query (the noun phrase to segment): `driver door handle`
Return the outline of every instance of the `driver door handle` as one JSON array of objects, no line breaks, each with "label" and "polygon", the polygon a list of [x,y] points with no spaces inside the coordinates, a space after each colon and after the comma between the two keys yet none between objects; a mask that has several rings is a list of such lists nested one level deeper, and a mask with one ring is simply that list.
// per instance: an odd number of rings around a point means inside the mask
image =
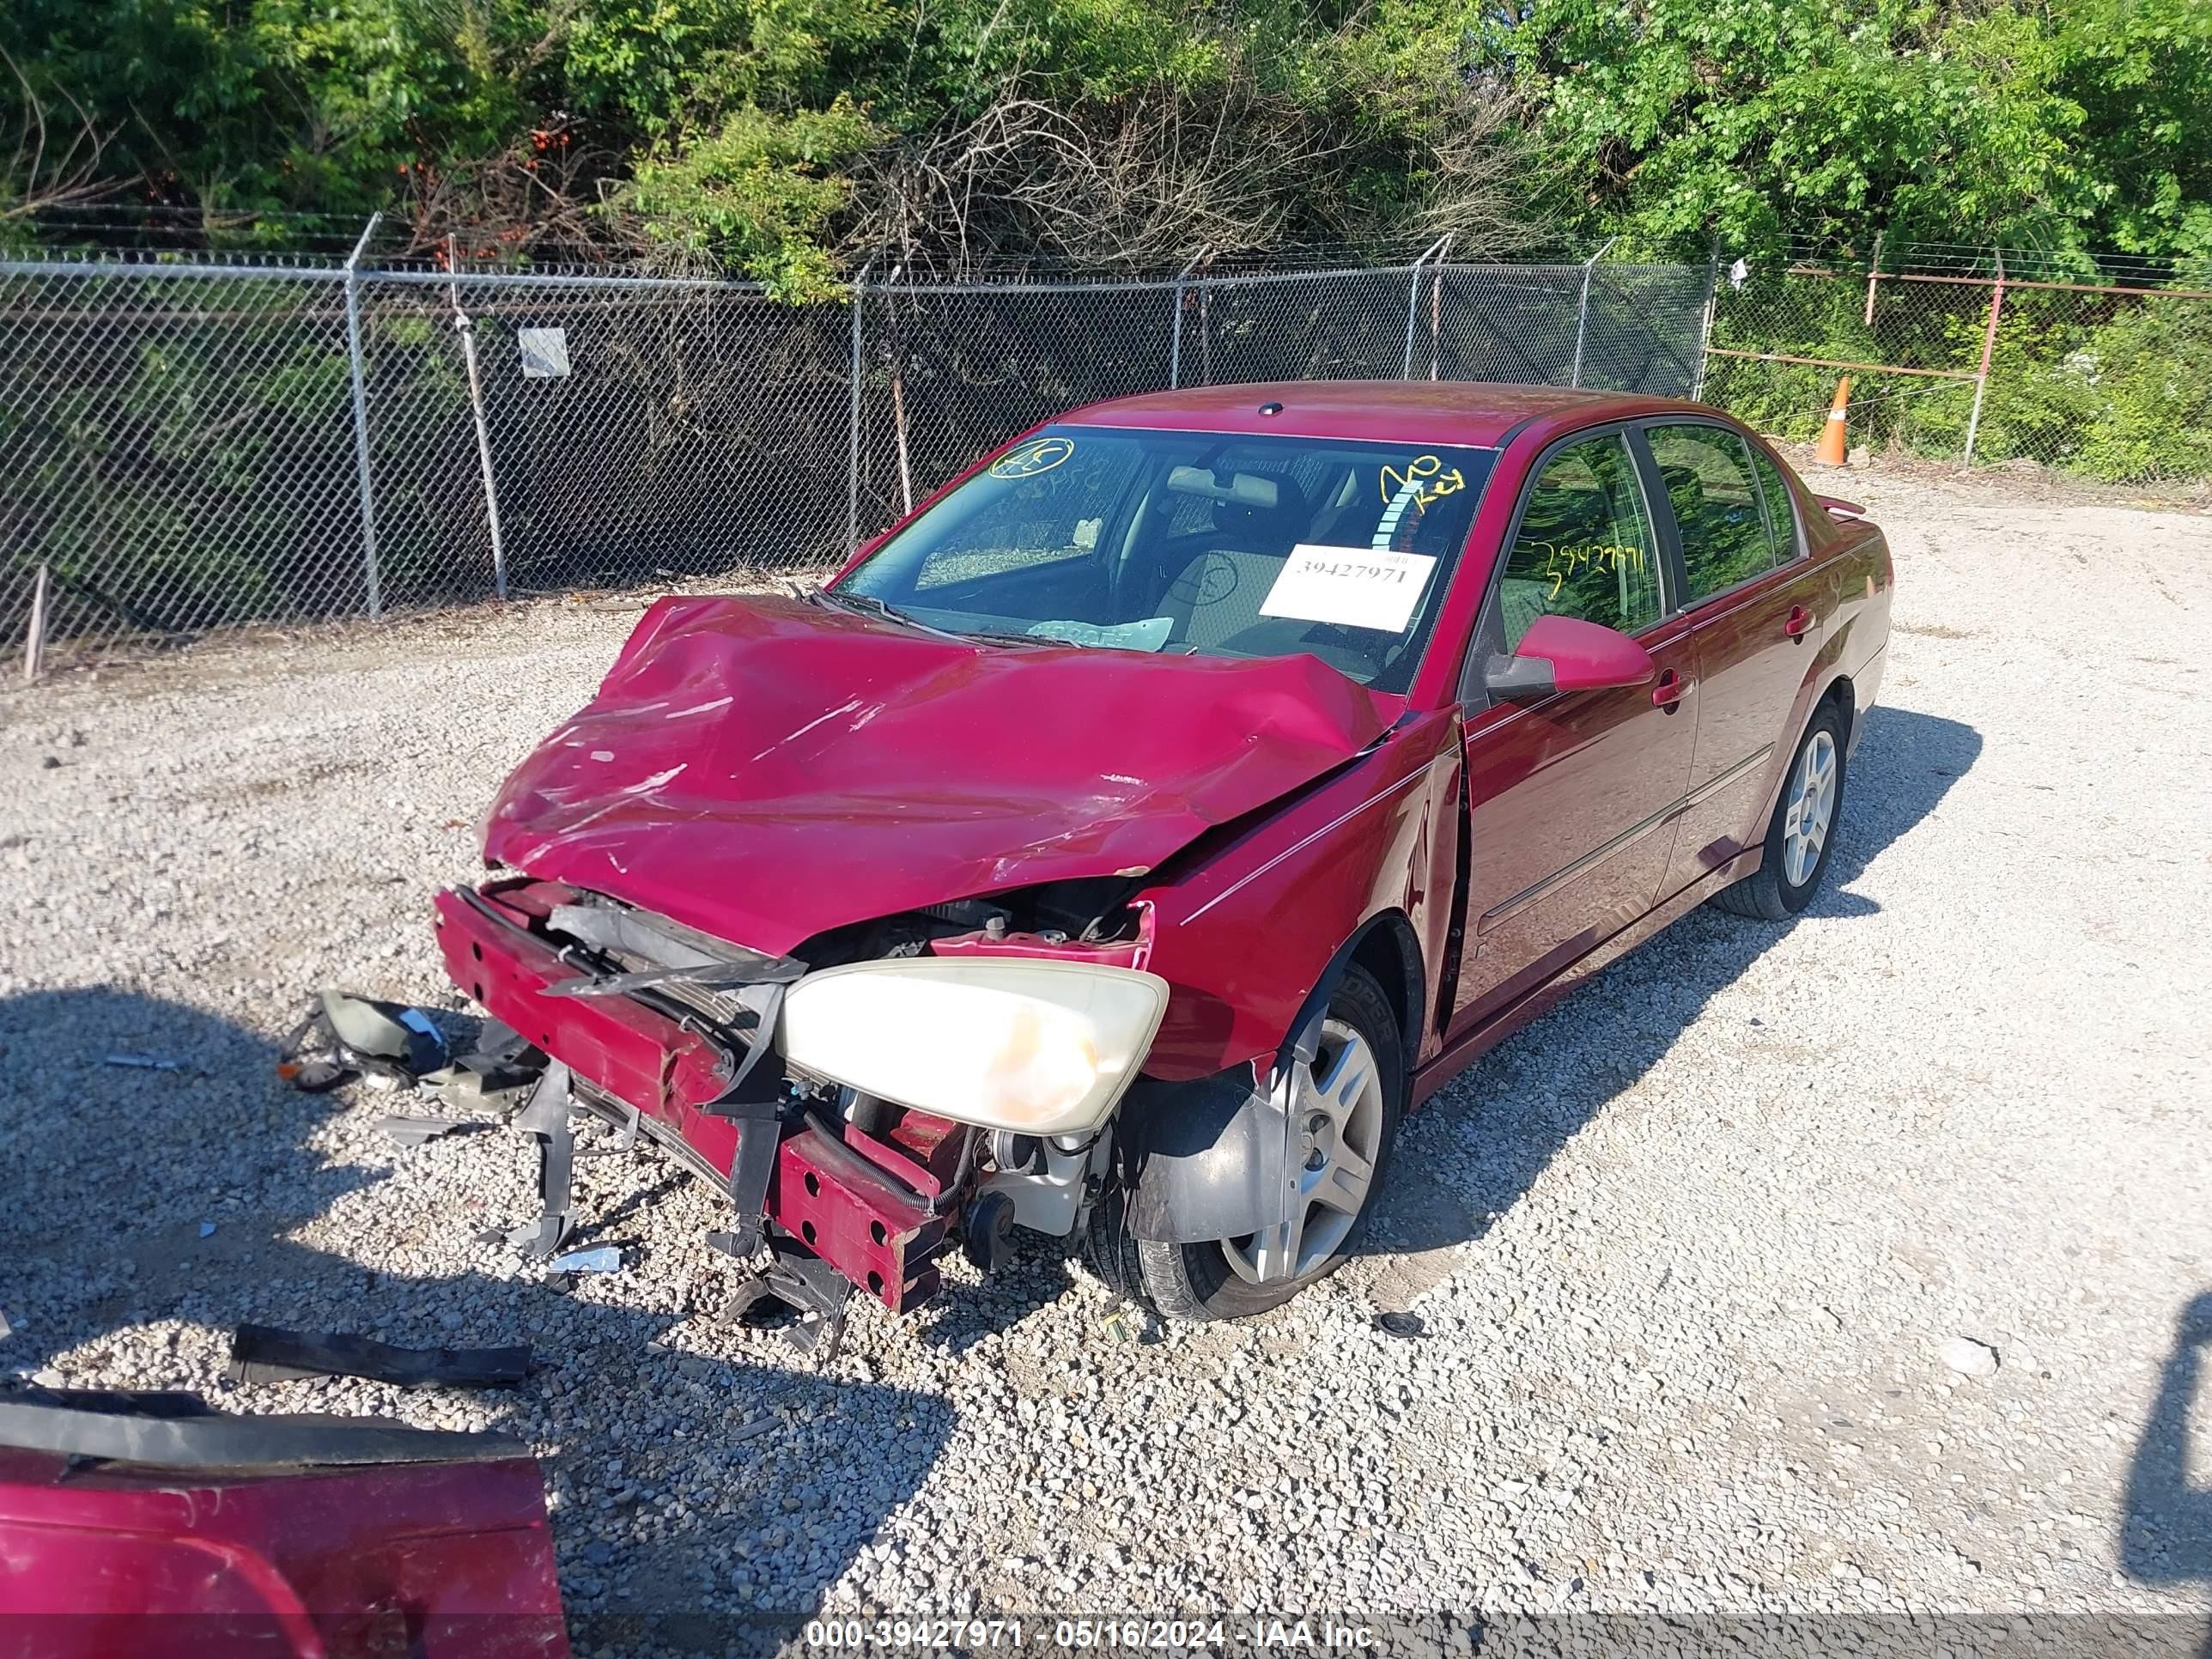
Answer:
[{"label": "driver door handle", "polygon": [[1663,672],[1651,690],[1650,698],[1653,704],[1670,714],[1674,712],[1684,695],[1690,690],[1691,683],[1670,669]]},{"label": "driver door handle", "polygon": [[1802,640],[1814,623],[1815,619],[1812,612],[1802,605],[1792,605],[1784,623],[1784,629],[1786,635],[1795,640]]}]

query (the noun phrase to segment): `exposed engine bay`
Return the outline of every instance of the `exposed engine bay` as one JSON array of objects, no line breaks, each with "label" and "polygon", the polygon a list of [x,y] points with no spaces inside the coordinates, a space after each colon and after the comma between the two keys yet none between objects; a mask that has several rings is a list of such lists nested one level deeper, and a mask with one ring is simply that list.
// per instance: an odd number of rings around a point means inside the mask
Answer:
[{"label": "exposed engine bay", "polygon": [[[958,1121],[859,1086],[812,1064],[794,988],[891,963],[931,958],[990,973],[992,958],[1073,962],[1135,978],[1146,941],[1145,912],[1130,907],[1131,879],[1078,879],[947,903],[828,931],[781,957],[755,952],[606,896],[559,883],[516,879],[440,895],[439,935],[453,979],[545,1059],[516,1124],[539,1143],[541,1215],[507,1236],[534,1258],[551,1257],[578,1223],[571,1191],[574,1159],[652,1139],[732,1197],[732,1219],[711,1242],[755,1270],[744,1298],[781,1303],[797,1314],[789,1333],[805,1346],[836,1341],[848,1285],[864,1288],[895,1313],[914,1308],[938,1288],[937,1259],[956,1242],[981,1272],[1000,1266],[1014,1225],[1058,1237],[1076,1232],[1109,1175],[1114,1146],[1109,1115],[1068,1130]],[[595,1118],[615,1131],[603,1146],[578,1146],[575,1127]],[[975,1094],[972,1079],[946,1085]]]}]

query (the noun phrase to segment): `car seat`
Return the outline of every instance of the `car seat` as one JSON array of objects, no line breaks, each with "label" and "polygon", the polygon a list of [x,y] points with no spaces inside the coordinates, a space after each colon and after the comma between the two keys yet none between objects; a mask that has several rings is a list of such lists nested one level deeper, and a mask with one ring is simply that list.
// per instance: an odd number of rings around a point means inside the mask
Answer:
[{"label": "car seat", "polygon": [[1204,650],[1219,646],[1264,621],[1259,611],[1291,550],[1308,528],[1311,514],[1297,487],[1286,479],[1252,480],[1273,485],[1271,491],[1244,490],[1243,495],[1213,501],[1209,545],[1188,559],[1169,582],[1156,612],[1173,618],[1170,644]]}]

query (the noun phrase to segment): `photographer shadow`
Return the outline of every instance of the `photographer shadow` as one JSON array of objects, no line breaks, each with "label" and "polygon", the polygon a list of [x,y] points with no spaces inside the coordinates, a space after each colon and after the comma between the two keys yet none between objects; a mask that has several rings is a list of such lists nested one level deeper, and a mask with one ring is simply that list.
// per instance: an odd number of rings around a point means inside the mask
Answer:
[{"label": "photographer shadow", "polygon": [[1973,728],[1949,719],[1878,705],[1870,711],[1846,776],[1846,795],[1824,884],[1805,912],[1778,923],[1745,919],[1701,906],[1573,990],[1560,1004],[1501,1042],[1407,1121],[1360,1254],[1391,1261],[1354,1263],[1350,1274],[1380,1307],[1401,1308],[1448,1275],[1455,1248],[1477,1238],[1528,1192],[1561,1146],[1654,1067],[1717,995],[1741,978],[1765,953],[1805,921],[1871,917],[1881,907],[1851,888],[1875,859],[1926,818],[1980,756],[1984,740]]},{"label": "photographer shadow", "polygon": [[[2174,1339],[2130,1463],[2118,1540],[2121,1567],[2129,1577],[2146,1585],[2167,1587],[2212,1583],[2212,1466],[2206,1450],[2192,1431],[2192,1413],[2212,1411],[2212,1393],[2206,1390],[2207,1351],[2212,1349],[2212,1291],[2205,1291],[2186,1302],[2177,1318]],[[2208,1628],[2202,1653],[2212,1659],[2212,1628]]]},{"label": "photographer shadow", "polygon": [[[196,1389],[220,1410],[386,1415],[509,1431],[542,1449],[563,1599],[578,1637],[596,1632],[625,1649],[770,1651],[787,1640],[928,1475],[952,1429],[953,1409],[939,1397],[757,1362],[759,1341],[720,1329],[713,1316],[617,1304],[671,1270],[653,1249],[623,1279],[560,1286],[469,1239],[483,1221],[514,1219],[466,1182],[501,1135],[468,1135],[393,1154],[386,1170],[352,1137],[328,1133],[352,1110],[366,1120],[405,1101],[357,1089],[304,1096],[276,1081],[273,1039],[191,1006],[112,988],[36,991],[0,1000],[0,1132],[11,1148],[9,1203],[0,1208],[0,1300],[12,1328],[0,1341],[0,1369],[53,1386]],[[339,1328],[413,1347],[532,1345],[533,1375],[514,1389],[462,1392],[328,1378],[235,1387],[222,1375],[223,1341],[232,1326],[246,1322],[311,1330]],[[384,1188],[368,1244],[385,1262],[477,1263],[452,1271],[374,1268],[290,1237],[354,1195]],[[452,1159],[453,1189],[426,1206],[420,1182],[396,1178],[421,1158]],[[530,1167],[525,1142],[514,1139],[513,1170]]]}]

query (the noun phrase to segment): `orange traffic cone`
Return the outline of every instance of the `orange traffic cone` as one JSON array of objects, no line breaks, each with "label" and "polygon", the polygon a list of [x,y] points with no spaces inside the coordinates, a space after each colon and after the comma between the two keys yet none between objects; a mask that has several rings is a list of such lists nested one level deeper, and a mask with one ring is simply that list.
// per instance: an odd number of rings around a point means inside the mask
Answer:
[{"label": "orange traffic cone", "polygon": [[1817,459],[1824,465],[1838,467],[1844,466],[1847,458],[1847,416],[1850,378],[1845,375],[1839,380],[1824,429],[1817,447]]}]

